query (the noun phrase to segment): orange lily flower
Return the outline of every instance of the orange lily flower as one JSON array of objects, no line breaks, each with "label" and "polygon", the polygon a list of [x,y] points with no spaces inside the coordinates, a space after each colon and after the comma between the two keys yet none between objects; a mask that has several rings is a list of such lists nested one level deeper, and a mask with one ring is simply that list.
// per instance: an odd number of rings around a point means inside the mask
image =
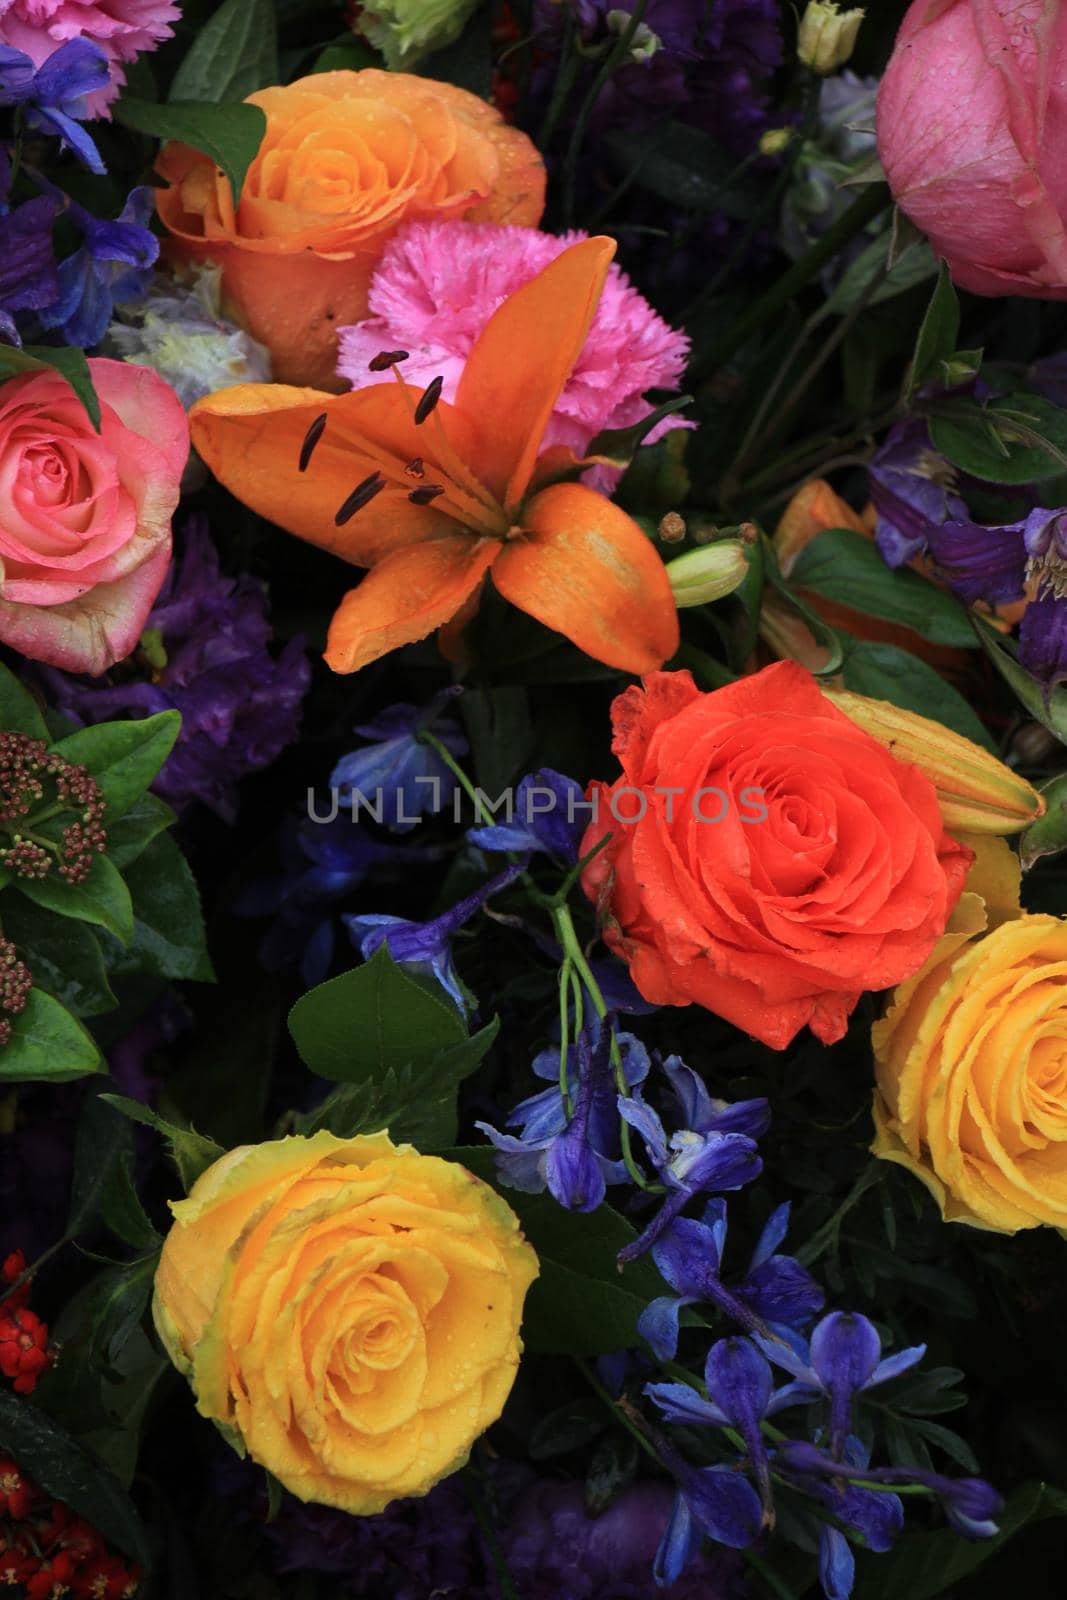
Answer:
[{"label": "orange lily flower", "polygon": [[248,506],[290,532],[371,571],[342,601],[330,625],[325,661],[338,673],[353,672],[387,652],[451,624],[455,632],[473,615],[487,575],[505,598],[610,667],[638,674],[658,668],[677,650],[679,635],[676,607],[661,558],[637,524],[608,498],[574,481],[551,481],[576,465],[572,453],[557,447],[539,456],[540,442],[561,390],[582,350],[615,248],[610,239],[594,238],[571,247],[497,309],[470,352],[453,405],[435,401],[435,385],[415,390],[392,375],[381,384],[337,396],[285,385],[241,385],[198,401],[191,414],[193,444],[219,480]]}]

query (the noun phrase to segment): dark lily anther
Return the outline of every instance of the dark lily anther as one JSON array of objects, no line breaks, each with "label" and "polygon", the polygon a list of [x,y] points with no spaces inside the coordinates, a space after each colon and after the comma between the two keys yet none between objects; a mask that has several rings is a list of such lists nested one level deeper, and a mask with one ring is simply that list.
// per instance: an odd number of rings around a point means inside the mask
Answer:
[{"label": "dark lily anther", "polygon": [[435,408],[440,398],[444,380],[442,375],[434,378],[426,388],[416,407],[414,415],[414,421],[417,426],[423,423],[431,414]]},{"label": "dark lily anther", "polygon": [[335,516],[335,525],[341,526],[387,486],[380,472],[376,471],[360,482],[339,508]]},{"label": "dark lily anther", "polygon": [[308,429],[301,446],[299,461],[299,472],[305,472],[310,462],[313,453],[325,429],[327,421],[327,413],[322,413],[313,420]]},{"label": "dark lily anther", "polygon": [[408,497],[410,502],[416,505],[427,505],[445,492],[444,485],[429,484],[410,491]]},{"label": "dark lily anther", "polygon": [[378,372],[387,370],[408,358],[409,352],[402,350],[382,351],[375,355],[368,363],[368,371]]}]

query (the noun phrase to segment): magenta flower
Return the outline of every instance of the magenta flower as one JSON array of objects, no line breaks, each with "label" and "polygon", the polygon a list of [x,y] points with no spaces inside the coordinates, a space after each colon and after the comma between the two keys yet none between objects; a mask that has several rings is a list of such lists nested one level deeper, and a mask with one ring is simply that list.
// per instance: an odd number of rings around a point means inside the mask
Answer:
[{"label": "magenta flower", "polygon": [[180,8],[166,0],[0,0],[0,41],[27,54],[38,68],[66,41],[81,38],[89,40],[102,50],[110,67],[110,85],[88,96],[89,116],[108,115],[107,106],[116,98],[126,79],[121,64],[134,61],[141,53],[153,50],[173,33],[170,24],[181,16]]},{"label": "magenta flower", "polygon": [[[419,220],[403,226],[387,246],[372,281],[369,296],[370,316],[358,325],[340,328],[338,372],[356,388],[381,382],[381,374],[369,370],[369,362],[384,349],[401,348],[409,353],[402,369],[407,382],[419,387],[443,376],[443,397],[451,401],[473,344],[498,306],[585,234],[577,231],[557,237],[526,227]],[[584,348],[558,400],[541,448],[564,444],[581,453],[601,430],[628,427],[644,419],[654,407],[643,397],[646,389],[677,389],[688,356],[689,338],[668,326],[613,263]],[[594,487],[610,492],[619,474],[598,468],[586,478]],[[653,440],[672,428],[692,425],[672,416],[660,422],[647,437]]]}]

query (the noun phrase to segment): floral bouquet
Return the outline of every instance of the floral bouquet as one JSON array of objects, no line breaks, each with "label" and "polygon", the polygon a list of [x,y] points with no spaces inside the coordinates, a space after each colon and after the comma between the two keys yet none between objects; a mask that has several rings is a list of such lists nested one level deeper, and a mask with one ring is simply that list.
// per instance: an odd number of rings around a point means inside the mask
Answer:
[{"label": "floral bouquet", "polygon": [[0,0],[0,1596],[37,1600],[989,1600],[1023,1579],[1033,1600],[1060,1595],[1067,1494],[1067,921],[1067,4],[1057,0],[810,0],[348,0]]}]

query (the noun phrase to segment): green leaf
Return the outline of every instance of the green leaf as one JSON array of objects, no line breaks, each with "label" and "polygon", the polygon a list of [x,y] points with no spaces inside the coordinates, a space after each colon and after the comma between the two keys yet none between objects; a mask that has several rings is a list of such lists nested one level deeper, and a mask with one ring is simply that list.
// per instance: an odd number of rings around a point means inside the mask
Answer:
[{"label": "green leaf", "polygon": [[199,30],[173,78],[168,97],[170,101],[220,102],[241,101],[257,90],[279,82],[276,21],[273,0],[227,0]]},{"label": "green leaf", "polygon": [[650,1301],[665,1292],[664,1282],[647,1256],[619,1270],[616,1260],[619,1250],[637,1236],[631,1224],[605,1204],[585,1215],[562,1208],[549,1194],[530,1195],[495,1183],[495,1151],[485,1147],[466,1147],[440,1152],[495,1186],[517,1216],[523,1232],[539,1256],[541,1271],[527,1298],[524,1320],[524,1342],[529,1351],[584,1356],[604,1354],[638,1344],[637,1319]]},{"label": "green leaf", "polygon": [[965,1593],[959,1586],[1024,1527],[1046,1518],[1067,1516],[1067,1493],[1041,1483],[1022,1484],[1010,1497],[998,1521],[1000,1530],[995,1537],[968,1543],[950,1528],[931,1533],[911,1533],[901,1540],[892,1551],[874,1556],[857,1550],[858,1585],[856,1591],[857,1600],[932,1600],[950,1593]]},{"label": "green leaf", "polygon": [[392,960],[384,943],[364,965],[314,988],[294,1005],[287,1021],[302,1059],[315,1074],[336,1082],[351,1083],[380,1078],[391,1069],[429,1065],[438,1051],[466,1040],[466,1026],[448,997],[419,983]]},{"label": "green leaf", "polygon": [[352,33],[347,33],[327,44],[316,59],[310,70],[312,74],[345,70],[361,70],[367,67],[382,67],[381,57],[366,41]]},{"label": "green leaf", "polygon": [[[818,314],[819,320],[849,312],[867,295],[866,306],[872,306],[894,297],[935,275],[938,264],[929,246],[917,239],[907,243],[890,266],[889,261],[892,239],[890,232],[883,232],[876,237],[847,268],[833,292],[824,303]],[[867,296],[869,288],[884,271],[885,277]]]},{"label": "green leaf", "polygon": [[65,1082],[104,1070],[104,1063],[97,1045],[83,1025],[53,997],[42,990],[35,988],[29,992],[25,1009],[13,1019],[10,1041],[0,1051],[0,1082]]},{"label": "green leaf", "polygon": [[211,982],[215,977],[206,946],[206,938],[196,882],[182,852],[169,834],[161,832],[143,849],[126,873],[126,883],[133,901],[133,930],[128,950],[107,951],[108,969],[114,975],[150,974],[164,978]]},{"label": "green leaf", "polygon": [[1041,857],[1057,854],[1067,848],[1067,773],[1060,773],[1041,789],[1047,805],[1046,813],[1027,828],[1020,837],[1020,853],[1023,869],[1028,871]]},{"label": "green leaf", "polygon": [[1059,684],[1046,696],[1043,686],[1018,662],[1013,647],[1007,639],[975,613],[974,623],[981,644],[1003,678],[1010,686],[1030,715],[1044,726],[1062,742],[1067,743],[1067,688]]},{"label": "green leaf", "polygon": [[969,398],[950,398],[932,403],[928,417],[931,439],[935,448],[957,467],[977,478],[994,483],[1025,484],[1056,477],[1067,470],[1067,412],[1039,395],[1021,391],[982,405]]},{"label": "green leaf", "polygon": [[3,912],[3,926],[6,936],[12,940],[33,974],[35,985],[46,991],[76,1016],[87,1017],[100,1015],[115,1008],[118,1002],[109,985],[100,945],[89,926],[66,917],[58,918],[38,906],[27,903],[19,896],[9,896]]},{"label": "green leaf", "polygon": [[118,870],[105,855],[97,855],[84,882],[72,884],[59,877],[54,869],[43,879],[19,878],[16,883],[19,891],[35,904],[60,915],[100,926],[126,946],[132,940],[134,931],[133,910],[129,891]]},{"label": "green leaf", "polygon": [[110,829],[112,823],[126,812],[154,779],[173,747],[181,728],[181,714],[174,709],[145,718],[103,723],[80,729],[60,740],[54,747],[67,761],[85,766],[101,788],[108,806],[105,825]]},{"label": "green leaf", "polygon": [[20,349],[4,346],[0,350],[0,373],[4,376],[17,375],[26,371],[55,370],[66,379],[82,404],[95,430],[100,432],[101,410],[84,350],[77,347],[24,346]]},{"label": "green leaf", "polygon": [[150,1564],[150,1550],[134,1505],[108,1468],[34,1405],[0,1389],[0,1439],[19,1463],[48,1495],[63,1502],[95,1528],[105,1540],[146,1567]]},{"label": "green leaf", "polygon": [[214,104],[200,101],[172,101],[165,106],[125,96],[114,105],[113,114],[116,121],[142,134],[187,144],[209,156],[229,179],[236,206],[248,169],[256,156],[266,131],[266,117],[260,107],[243,103]]},{"label": "green leaf", "polygon": [[149,1305],[158,1258],[158,1250],[130,1263],[105,1270],[93,1281],[91,1293],[91,1318],[92,1336],[89,1359],[110,1368],[118,1361],[130,1340],[141,1325]]},{"label": "green leaf", "polygon": [[124,1150],[120,1155],[110,1180],[104,1187],[101,1200],[101,1218],[115,1237],[139,1252],[152,1251],[162,1244],[161,1238],[145,1211],[137,1191],[133,1152]]},{"label": "green leaf", "polygon": [[639,421],[628,428],[604,431],[595,436],[585,451],[585,457],[597,456],[614,467],[625,468],[629,466],[646,436],[665,417],[673,414],[692,404],[694,396],[682,395],[665,402]]},{"label": "green leaf", "polygon": [[830,529],[820,533],[801,551],[789,574],[790,583],[872,616],[907,627],[932,642],[967,649],[975,648],[975,636],[964,607],[952,596],[909,568],[889,569],[872,540],[850,529]]},{"label": "green leaf", "polygon": [[845,657],[843,672],[845,687],[858,693],[881,699],[939,722],[988,750],[994,750],[994,745],[988,731],[965,698],[922,659],[891,644],[853,641]]},{"label": "green leaf", "polygon": [[24,684],[7,667],[0,664],[0,730],[22,733],[49,743],[51,742],[46,724],[36,701]]},{"label": "green leaf", "polygon": [[115,1179],[123,1158],[133,1153],[132,1133],[128,1121],[106,1102],[102,1094],[87,1096],[80,1113],[75,1140],[73,1169],[68,1217],[63,1240],[75,1238],[99,1220],[105,1190]]},{"label": "green leaf", "polygon": [[942,260],[939,265],[937,282],[921,326],[912,359],[908,390],[909,395],[915,392],[938,375],[939,365],[954,355],[959,334],[960,316],[959,301],[946,263]]},{"label": "green leaf", "polygon": [[123,872],[139,857],[154,838],[171,826],[176,819],[174,811],[157,796],[146,790],[119,819],[107,825],[107,856]]},{"label": "green leaf", "polygon": [[186,1192],[190,1190],[198,1177],[225,1153],[221,1146],[190,1128],[184,1128],[159,1116],[149,1108],[124,1096],[107,1093],[99,1096],[101,1100],[114,1107],[130,1120],[151,1128],[167,1140]]}]

